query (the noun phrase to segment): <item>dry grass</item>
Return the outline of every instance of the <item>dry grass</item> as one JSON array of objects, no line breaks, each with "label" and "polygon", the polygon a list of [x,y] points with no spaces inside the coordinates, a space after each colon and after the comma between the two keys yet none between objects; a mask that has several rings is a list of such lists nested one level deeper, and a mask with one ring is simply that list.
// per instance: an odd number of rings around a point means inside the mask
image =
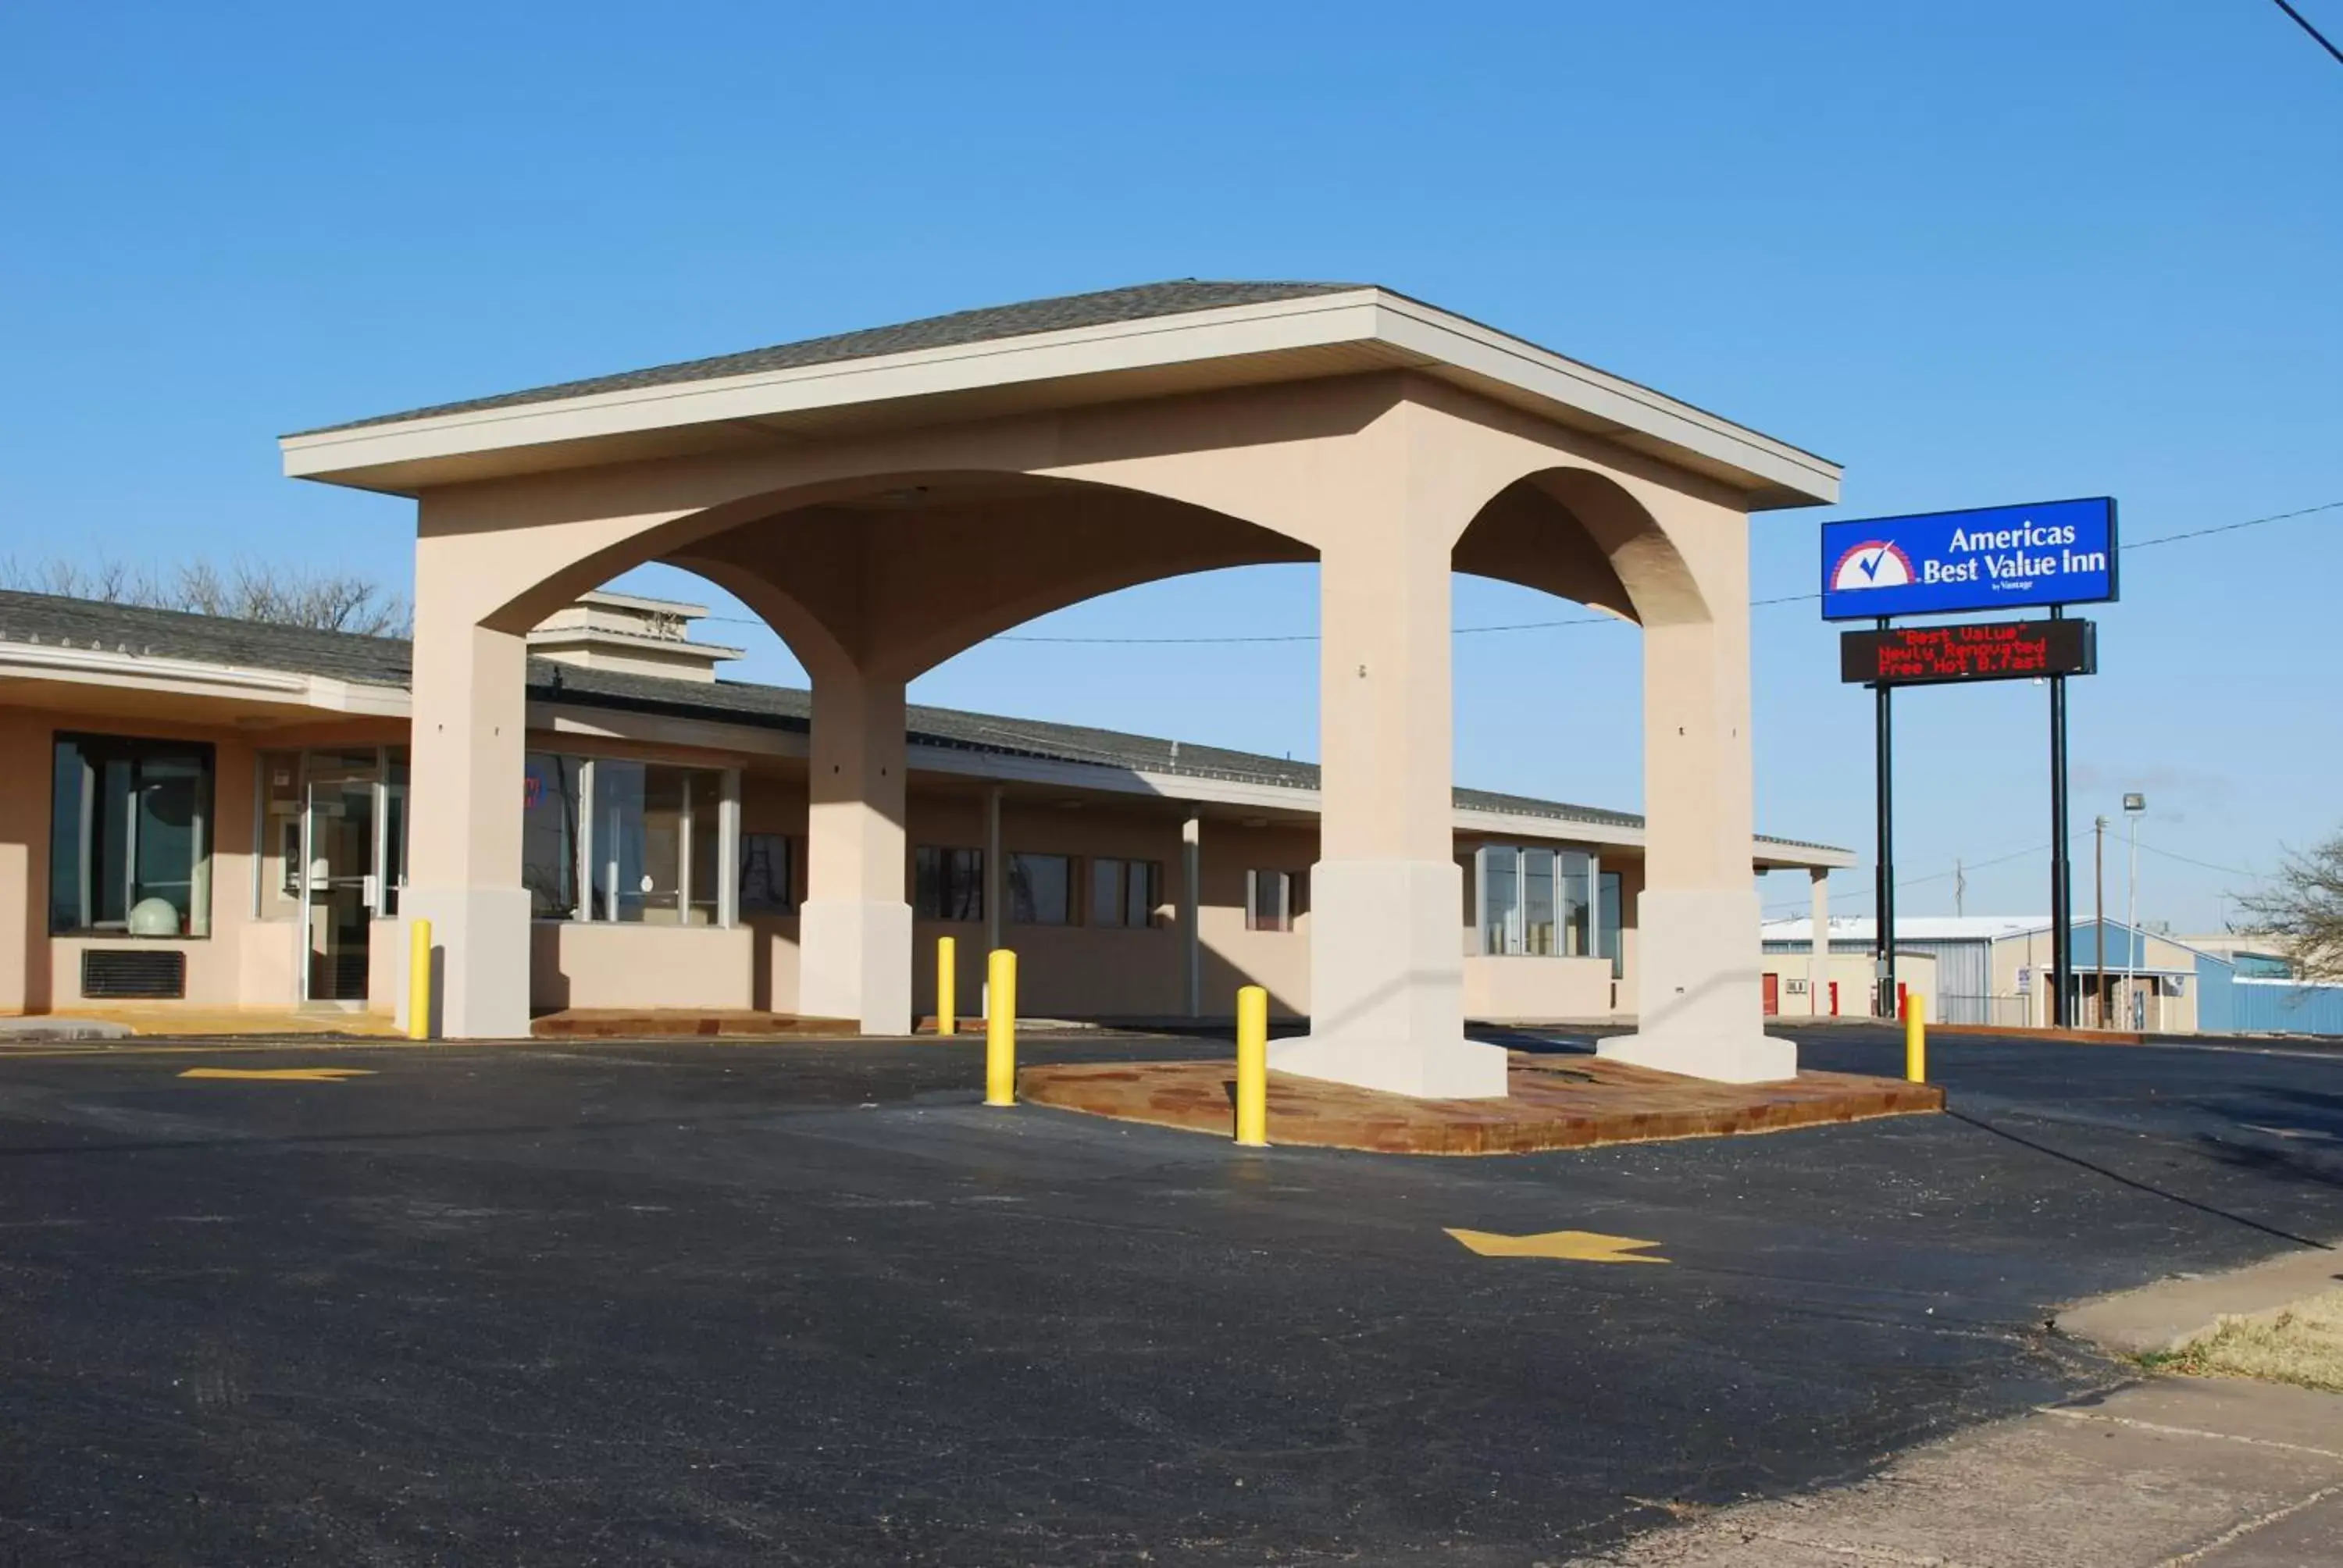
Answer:
[{"label": "dry grass", "polygon": [[2157,1370],[2192,1375],[2248,1378],[2343,1392],[2343,1288],[2311,1297],[2273,1312],[2221,1318],[2216,1327],[2174,1352],[2148,1359]]}]

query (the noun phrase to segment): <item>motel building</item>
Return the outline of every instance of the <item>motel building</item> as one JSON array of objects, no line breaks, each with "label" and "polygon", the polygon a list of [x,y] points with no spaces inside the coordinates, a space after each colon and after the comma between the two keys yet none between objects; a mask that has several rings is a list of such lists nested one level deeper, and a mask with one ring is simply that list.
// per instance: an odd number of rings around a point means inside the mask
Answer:
[{"label": "motel building", "polygon": [[[412,498],[417,539],[412,643],[0,593],[0,1011],[62,1012],[104,1001],[392,1010],[404,1004],[407,920],[431,921],[438,1038],[513,1039],[553,1009],[763,1010],[900,1035],[934,1004],[935,938],[957,938],[960,996],[976,998],[989,946],[1019,952],[1022,1012],[1071,1019],[1225,1018],[1248,982],[1307,1029],[1273,1048],[1272,1068],[1409,1094],[1503,1095],[1503,1050],[1465,1038],[1464,1022],[1634,1018],[1605,1053],[1667,1070],[1746,1082],[1789,1076],[1795,1048],[1765,1034],[1756,874],[1849,866],[1846,851],[1758,837],[1752,819],[1747,559],[1752,513],[1835,500],[1837,467],[1684,402],[1373,286],[1182,282],[1001,307],[364,420],[284,438],[288,475]],[[906,683],[976,642],[1094,595],[1184,573],[1296,560],[1321,568],[1319,766],[1163,739],[907,705]],[[1638,623],[1644,633],[1644,814],[1455,789],[1452,777],[1451,572],[1527,584]],[[809,671],[809,691],[718,679],[733,650],[691,636],[700,608],[599,589],[653,560],[700,574],[751,607]]]}]

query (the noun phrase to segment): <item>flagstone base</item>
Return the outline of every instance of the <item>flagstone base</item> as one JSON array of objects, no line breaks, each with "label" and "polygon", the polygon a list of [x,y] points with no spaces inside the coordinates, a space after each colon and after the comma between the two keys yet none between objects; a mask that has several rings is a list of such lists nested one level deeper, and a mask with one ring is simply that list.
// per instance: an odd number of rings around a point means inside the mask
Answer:
[{"label": "flagstone base", "polygon": [[[1933,1085],[1852,1074],[1804,1070],[1789,1081],[1741,1084],[1684,1077],[1597,1057],[1511,1054],[1507,1095],[1501,1099],[1427,1100],[1272,1071],[1268,1087],[1268,1134],[1271,1144],[1337,1148],[1376,1152],[1457,1155],[1515,1153],[1607,1144],[1761,1132],[1943,1110],[1944,1091]],[[1018,1075],[1019,1098],[1035,1103],[1159,1126],[1233,1137],[1234,1063],[1225,1060],[1051,1065],[1027,1068]]]}]

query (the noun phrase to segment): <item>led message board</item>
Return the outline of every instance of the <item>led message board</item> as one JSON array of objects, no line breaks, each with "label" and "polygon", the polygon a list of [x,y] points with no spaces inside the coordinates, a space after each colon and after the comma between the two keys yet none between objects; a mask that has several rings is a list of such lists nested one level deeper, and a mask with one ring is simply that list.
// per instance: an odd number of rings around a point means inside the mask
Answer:
[{"label": "led message board", "polygon": [[2112,600],[2117,598],[2116,506],[2111,498],[2102,498],[1827,523],[1822,528],[1823,615],[1825,619],[1875,618],[1912,614],[2007,610]]},{"label": "led message board", "polygon": [[2096,673],[2096,626],[2084,619],[2046,619],[2028,621],[1964,623],[1843,632],[1842,642],[1842,682],[1879,686],[1918,685],[2091,674]]}]

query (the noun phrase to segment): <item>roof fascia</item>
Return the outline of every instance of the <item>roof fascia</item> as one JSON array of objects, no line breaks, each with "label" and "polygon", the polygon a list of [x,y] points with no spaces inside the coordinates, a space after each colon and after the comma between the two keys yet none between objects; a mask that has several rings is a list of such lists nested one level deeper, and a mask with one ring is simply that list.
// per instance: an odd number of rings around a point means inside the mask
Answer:
[{"label": "roof fascia", "polygon": [[1653,390],[1430,306],[1379,289],[1361,289],[714,378],[663,384],[280,437],[287,476],[399,490],[370,476],[387,467],[836,408],[1275,354],[1345,344],[1381,344],[1396,364],[1454,372],[1461,383],[1496,382],[1574,425],[1628,432],[1741,475],[1763,505],[1826,504],[1838,498],[1839,466]]},{"label": "roof fascia", "polygon": [[13,642],[0,643],[0,679],[14,678],[61,680],[87,685],[235,699],[251,699],[362,716],[405,717],[411,711],[411,698],[407,689],[295,672],[53,645]]}]

